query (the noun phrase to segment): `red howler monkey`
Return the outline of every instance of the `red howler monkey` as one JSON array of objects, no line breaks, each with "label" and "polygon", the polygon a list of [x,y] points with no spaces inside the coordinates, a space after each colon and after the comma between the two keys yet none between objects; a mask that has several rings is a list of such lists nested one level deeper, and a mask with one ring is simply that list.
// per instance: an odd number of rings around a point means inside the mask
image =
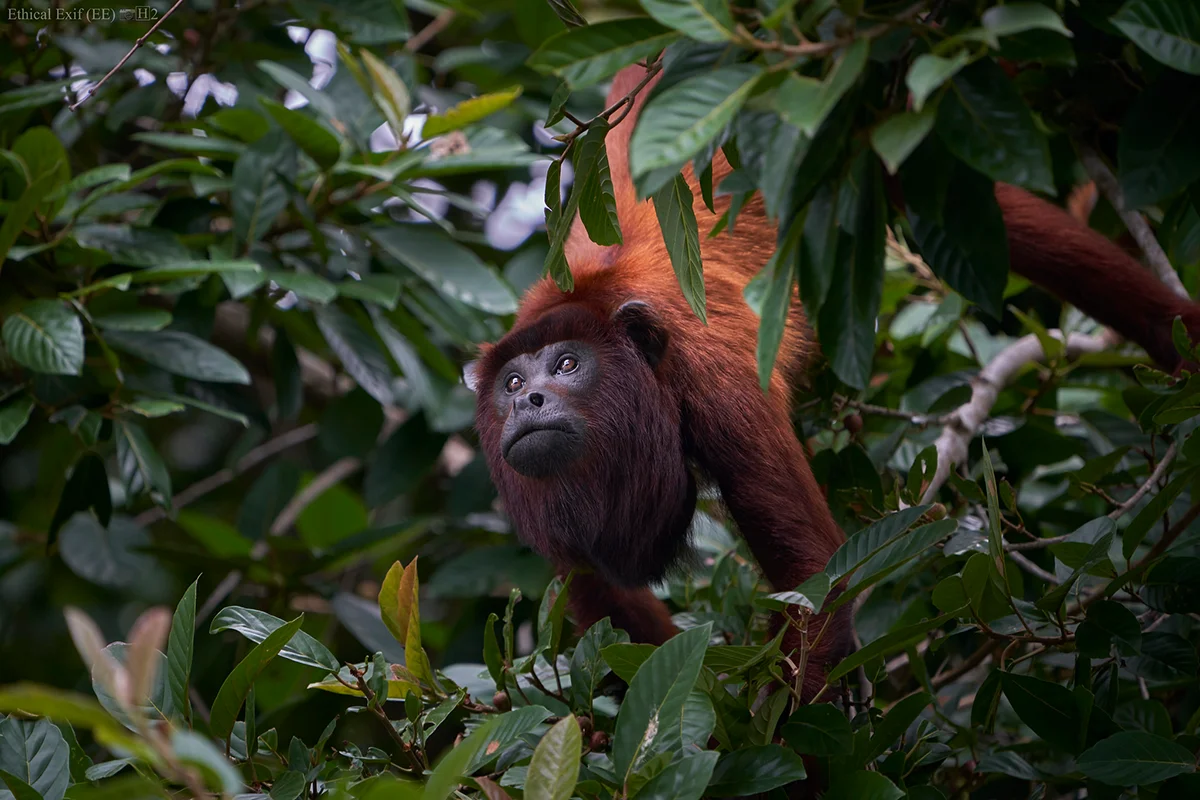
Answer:
[{"label": "red howler monkey", "polygon": [[[777,236],[758,196],[742,210],[735,229],[707,237],[729,200],[714,214],[702,203],[691,169],[686,170],[700,231],[709,324],[702,324],[686,303],[671,267],[651,201],[637,202],[628,167],[628,144],[641,99],[627,120],[608,133],[607,146],[624,245],[596,246],[576,219],[566,252],[576,288],[565,294],[547,277],[527,291],[511,331],[466,369],[467,383],[477,391],[477,427],[494,482],[520,536],[561,569],[582,568],[570,590],[571,607],[581,627],[608,615],[636,641],[661,643],[676,632],[667,610],[647,589],[685,555],[695,505],[697,476],[714,483],[772,587],[790,590],[824,567],[845,536],[835,523],[791,424],[789,391],[802,375],[815,348],[798,297],[794,297],[769,392],[760,390],[755,355],[759,319],[743,299],[743,288],[769,261]],[[1123,251],[1058,208],[1010,185],[996,184],[995,192],[1009,233],[1011,268],[1140,344],[1163,366],[1173,370],[1179,360],[1171,340],[1171,320],[1180,314],[1193,333],[1200,332],[1200,307],[1173,294]],[[801,694],[810,699],[824,683],[823,671],[849,649],[850,619],[845,605],[810,660]],[[608,104],[630,92],[645,72],[636,65],[616,76]],[[714,184],[732,170],[720,152],[713,163]],[[785,638],[785,648],[795,648],[799,638]]]}]

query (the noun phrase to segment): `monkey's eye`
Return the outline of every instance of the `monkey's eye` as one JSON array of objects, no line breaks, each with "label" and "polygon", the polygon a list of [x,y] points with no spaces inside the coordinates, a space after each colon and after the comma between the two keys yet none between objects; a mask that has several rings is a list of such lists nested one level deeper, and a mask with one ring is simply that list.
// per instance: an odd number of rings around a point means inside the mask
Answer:
[{"label": "monkey's eye", "polygon": [[567,374],[576,370],[578,366],[578,361],[574,356],[568,355],[564,355],[558,362],[556,366],[556,374]]},{"label": "monkey's eye", "polygon": [[511,394],[521,389],[524,385],[524,379],[519,375],[514,373],[506,379],[505,388],[507,393]]}]

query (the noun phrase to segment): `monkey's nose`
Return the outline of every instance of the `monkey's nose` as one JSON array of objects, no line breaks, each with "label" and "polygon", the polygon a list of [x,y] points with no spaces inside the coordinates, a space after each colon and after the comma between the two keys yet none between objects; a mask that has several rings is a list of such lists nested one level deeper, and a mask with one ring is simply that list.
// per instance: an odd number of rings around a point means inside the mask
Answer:
[{"label": "monkey's nose", "polygon": [[546,400],[541,393],[534,392],[529,394],[529,401],[533,406],[541,408]]}]

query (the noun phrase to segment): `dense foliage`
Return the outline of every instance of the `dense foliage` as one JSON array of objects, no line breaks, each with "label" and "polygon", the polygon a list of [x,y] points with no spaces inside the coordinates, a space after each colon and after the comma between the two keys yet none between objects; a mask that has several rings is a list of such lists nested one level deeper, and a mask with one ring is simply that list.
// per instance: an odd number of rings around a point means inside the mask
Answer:
[{"label": "dense foliage", "polygon": [[[1195,435],[1200,376],[1159,373],[1142,353],[1012,276],[992,180],[1062,199],[1090,176],[1102,190],[1090,223],[1112,237],[1133,233],[1144,259],[1188,291],[1200,286],[1200,8],[1191,0],[994,2],[835,0],[358,0],[159,0],[118,13],[101,2],[7,2],[0,51],[0,714],[0,800],[162,796],[680,798],[774,792],[818,766],[835,798],[1197,797],[1200,738],[1200,439]],[[825,356],[795,420],[849,543],[805,586],[767,588],[712,496],[700,500],[693,568],[658,587],[684,632],[660,648],[634,644],[605,620],[576,637],[564,601],[570,590],[509,529],[471,431],[474,398],[459,381],[459,363],[509,325],[521,291],[544,271],[569,286],[562,241],[578,212],[595,242],[620,242],[603,139],[626,106],[603,107],[605,84],[623,66],[640,61],[661,74],[632,142],[638,192],[652,199],[683,291],[699,315],[706,311],[695,218],[679,197],[680,169],[692,163],[706,194],[732,196],[724,229],[756,191],[780,224],[779,251],[745,295],[761,316],[759,364],[768,375],[795,284]],[[799,706],[766,619],[786,607],[803,626],[845,577],[861,648],[831,672],[821,705]],[[714,187],[708,165],[720,147],[738,169]]]}]

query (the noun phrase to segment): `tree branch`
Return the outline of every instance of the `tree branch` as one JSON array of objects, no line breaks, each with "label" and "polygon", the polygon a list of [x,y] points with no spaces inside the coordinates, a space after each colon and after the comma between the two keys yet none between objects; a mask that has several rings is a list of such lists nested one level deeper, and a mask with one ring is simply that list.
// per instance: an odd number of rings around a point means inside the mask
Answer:
[{"label": "tree branch", "polygon": [[[988,417],[1002,389],[1028,364],[1045,359],[1045,353],[1037,337],[1031,334],[1019,339],[996,355],[971,382],[972,396],[970,401],[947,415],[945,426],[935,443],[938,459],[935,474],[922,498],[921,503],[930,503],[948,478],[955,465],[965,462],[970,442]],[[1115,333],[1107,329],[1098,335],[1069,334],[1065,340],[1068,359],[1086,353],[1100,352],[1114,345],[1119,339]],[[1051,330],[1049,335],[1063,342],[1064,338],[1061,331]]]},{"label": "tree branch", "polygon": [[72,113],[94,95],[104,83],[125,65],[125,64],[153,33],[183,4],[184,0],[177,0],[150,29],[135,42],[133,46],[117,64],[106,74],[100,80],[87,94],[68,107]]},{"label": "tree branch", "polygon": [[1123,193],[1116,178],[1097,152],[1086,146],[1079,149],[1080,160],[1097,187],[1118,213],[1126,227],[1137,243],[1143,254],[1146,263],[1164,285],[1181,297],[1188,298],[1188,293],[1145,218],[1136,211],[1128,209]]}]

